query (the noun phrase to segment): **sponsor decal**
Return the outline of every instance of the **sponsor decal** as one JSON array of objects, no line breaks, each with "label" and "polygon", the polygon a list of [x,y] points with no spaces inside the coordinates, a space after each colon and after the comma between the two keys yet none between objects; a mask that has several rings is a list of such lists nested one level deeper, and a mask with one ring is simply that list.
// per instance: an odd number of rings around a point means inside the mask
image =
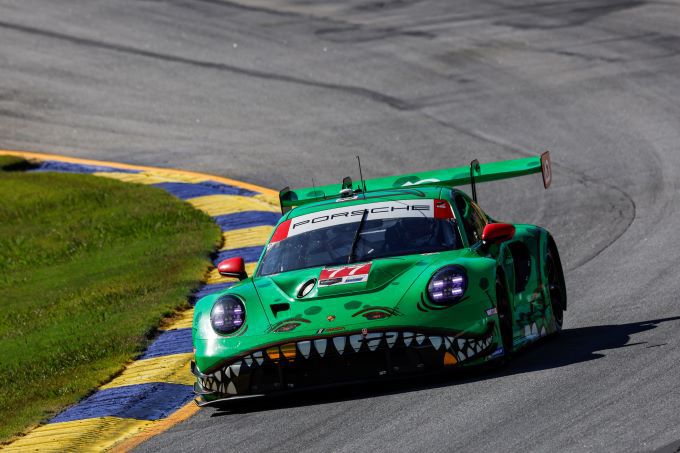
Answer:
[{"label": "sponsor decal", "polygon": [[497,314],[497,310],[495,307],[487,310],[486,311],[486,315],[488,316],[492,316]]},{"label": "sponsor decal", "polygon": [[364,264],[350,265],[323,269],[320,274],[318,286],[320,287],[345,284],[362,283],[366,282],[370,273],[371,263],[362,263]]},{"label": "sponsor decal", "polygon": [[331,332],[344,330],[346,328],[341,326],[339,327],[334,327],[325,329],[327,333],[328,332]]},{"label": "sponsor decal", "polygon": [[323,328],[321,328],[317,330],[316,334],[318,335],[323,333],[325,329]]}]

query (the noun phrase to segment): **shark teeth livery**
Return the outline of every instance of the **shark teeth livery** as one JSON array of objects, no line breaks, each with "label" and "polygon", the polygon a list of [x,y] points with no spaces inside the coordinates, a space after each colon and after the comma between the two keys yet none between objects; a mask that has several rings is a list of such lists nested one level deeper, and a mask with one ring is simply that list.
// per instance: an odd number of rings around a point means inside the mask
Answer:
[{"label": "shark teeth livery", "polygon": [[[458,363],[481,358],[496,349],[493,322],[482,336],[452,336],[403,331],[375,332],[349,335],[350,348],[346,348],[347,339],[345,335],[321,339],[300,341],[267,346],[209,373],[198,375],[198,381],[202,392],[210,392],[214,395],[228,396],[254,394],[253,386],[261,391],[268,386],[272,389],[305,387],[312,386],[303,378],[296,382],[295,378],[308,374],[313,368],[324,367],[334,370],[338,363],[353,364],[362,362],[366,370],[374,369],[376,375],[395,374],[410,368],[417,369],[422,364],[442,366],[447,353],[456,357]],[[399,365],[388,371],[381,361],[387,354]],[[421,343],[410,341],[415,337],[421,337]],[[461,344],[468,349],[467,354],[460,348]],[[269,382],[263,377],[269,374],[271,378]],[[283,351],[295,351],[294,356]],[[248,360],[251,356],[262,360]],[[334,348],[328,348],[327,344],[332,344]],[[411,354],[409,360],[403,359]]]}]

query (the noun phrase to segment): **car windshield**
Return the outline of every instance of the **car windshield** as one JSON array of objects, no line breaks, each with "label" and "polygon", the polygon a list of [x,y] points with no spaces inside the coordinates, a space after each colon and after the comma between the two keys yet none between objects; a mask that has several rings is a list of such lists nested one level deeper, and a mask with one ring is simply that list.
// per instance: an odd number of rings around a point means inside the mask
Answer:
[{"label": "car windshield", "polygon": [[441,200],[406,200],[369,204],[329,210],[294,218],[280,224],[270,242],[259,266],[258,275],[262,276],[311,267],[330,266],[396,256],[437,252],[456,249],[462,247],[448,202]]}]

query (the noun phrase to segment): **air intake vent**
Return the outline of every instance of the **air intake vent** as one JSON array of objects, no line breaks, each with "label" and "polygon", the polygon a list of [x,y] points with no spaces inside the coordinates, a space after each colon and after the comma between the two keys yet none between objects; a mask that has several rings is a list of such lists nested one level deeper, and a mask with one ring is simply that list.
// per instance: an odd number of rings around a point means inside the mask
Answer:
[{"label": "air intake vent", "polygon": [[290,306],[288,303],[277,303],[279,304],[274,304],[270,305],[271,310],[275,317],[277,316],[279,312],[285,311],[289,310]]},{"label": "air intake vent", "polygon": [[303,298],[309,294],[312,290],[316,284],[317,280],[316,278],[313,278],[302,285],[297,295],[298,298]]}]

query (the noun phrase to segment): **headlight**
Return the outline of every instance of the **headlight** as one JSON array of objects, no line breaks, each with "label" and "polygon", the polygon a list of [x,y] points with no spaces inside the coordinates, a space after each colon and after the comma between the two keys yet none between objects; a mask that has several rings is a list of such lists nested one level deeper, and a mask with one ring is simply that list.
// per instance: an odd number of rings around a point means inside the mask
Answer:
[{"label": "headlight", "polygon": [[224,334],[232,333],[239,329],[245,322],[245,308],[243,303],[235,297],[231,296],[223,296],[216,301],[213,306],[210,314],[211,324],[214,330],[219,333]]},{"label": "headlight", "polygon": [[461,266],[448,266],[439,270],[433,275],[428,284],[428,296],[433,303],[440,305],[445,305],[454,303],[460,300],[464,294],[467,286],[467,279],[465,271]]}]

